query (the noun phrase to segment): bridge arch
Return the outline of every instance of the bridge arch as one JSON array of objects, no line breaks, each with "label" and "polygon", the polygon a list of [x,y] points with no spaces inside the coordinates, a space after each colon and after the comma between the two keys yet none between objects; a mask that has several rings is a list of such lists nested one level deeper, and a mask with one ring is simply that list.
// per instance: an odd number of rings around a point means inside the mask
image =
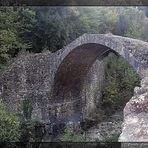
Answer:
[{"label": "bridge arch", "polygon": [[128,63],[132,65],[136,70],[138,72],[140,71],[140,67],[144,66],[141,64],[148,64],[147,57],[147,46],[148,46],[146,42],[140,41],[138,40],[125,37],[118,36],[105,34],[84,34],[62,49],[56,52],[55,54],[55,58],[57,61],[54,66],[56,67],[55,72],[56,74],[57,72],[57,70],[62,62],[69,53],[78,47],[84,44],[93,44],[93,43],[108,47],[120,55],[126,60],[128,61]]},{"label": "bridge arch", "polygon": [[81,93],[83,86],[84,79],[88,72],[90,68],[96,60],[100,61],[105,57],[111,52],[115,53],[117,55],[121,56],[131,64],[136,71],[139,72],[140,67],[141,69],[141,64],[138,60],[136,56],[131,52],[134,52],[127,47],[131,45],[130,40],[115,36],[97,35],[84,35],[79,38],[58,52],[59,58],[55,75],[54,80],[52,92],[52,96],[55,103],[70,102],[74,104],[72,106],[71,104],[71,109],[75,112],[81,112],[85,102],[85,100],[81,98]]},{"label": "bridge arch", "polygon": [[83,44],[73,49],[64,59],[60,65],[58,69],[56,75],[55,73],[53,92],[53,97],[56,101],[57,103],[59,102],[60,103],[67,100],[67,101],[75,99],[79,99],[81,87],[83,87],[83,84],[84,78],[88,72],[90,68],[96,60],[101,60],[105,57],[111,52],[117,54],[115,55],[120,55],[115,51],[106,46],[100,44],[92,43],[86,43],[88,44]]},{"label": "bridge arch", "polygon": [[[81,46],[97,44],[97,46],[104,46],[108,48],[117,53],[126,59],[140,74],[144,74],[144,76],[148,76],[148,43],[138,40],[129,38],[106,34],[84,34],[68,45],[62,49],[54,53],[44,53],[29,55],[23,58],[22,57],[17,60],[7,69],[1,74],[0,79],[0,97],[3,101],[9,111],[18,113],[20,110],[20,104],[25,97],[29,98],[32,103],[33,107],[32,119],[37,119],[41,121],[48,122],[50,119],[50,112],[53,106],[60,106],[60,108],[57,107],[57,110],[61,109],[65,107],[65,113],[68,109],[72,111],[75,105],[77,110],[77,105],[81,105],[79,101],[76,103],[70,104],[68,108],[65,104],[61,103],[54,104],[54,101],[60,102],[60,100],[52,98],[52,93],[55,88],[61,85],[56,85],[58,79],[62,79],[63,83],[65,83],[64,77],[60,78],[65,75],[60,76],[60,72],[62,67],[67,68],[66,63],[69,63],[68,60],[70,56],[77,52],[73,49],[76,49]],[[96,62],[94,62],[95,66],[98,66],[99,62],[96,57]],[[83,59],[84,54],[81,58],[76,56],[78,60]],[[94,57],[97,55],[90,53],[91,56]],[[87,73],[87,70],[82,72],[82,74]],[[93,64],[93,60],[85,60],[87,61],[91,61]],[[87,86],[91,86],[88,81]],[[71,86],[66,88],[75,88]],[[79,74],[80,70],[76,69]],[[72,82],[76,82],[75,78]],[[82,66],[87,67],[86,64]]]}]

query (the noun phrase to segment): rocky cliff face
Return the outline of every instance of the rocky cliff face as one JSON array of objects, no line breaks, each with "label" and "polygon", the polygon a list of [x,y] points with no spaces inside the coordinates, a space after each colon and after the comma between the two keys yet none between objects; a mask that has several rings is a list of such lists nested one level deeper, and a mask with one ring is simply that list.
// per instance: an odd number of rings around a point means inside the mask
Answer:
[{"label": "rocky cliff face", "polygon": [[126,105],[124,109],[124,121],[121,136],[120,134],[119,141],[122,142],[148,142],[148,77],[145,77],[141,82],[141,87],[136,87],[134,91],[134,95],[131,99]]}]

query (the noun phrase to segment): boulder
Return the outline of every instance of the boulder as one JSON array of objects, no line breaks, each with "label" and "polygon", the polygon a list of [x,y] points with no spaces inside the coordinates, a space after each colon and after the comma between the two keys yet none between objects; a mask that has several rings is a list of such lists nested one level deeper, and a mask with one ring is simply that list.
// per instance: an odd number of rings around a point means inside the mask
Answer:
[{"label": "boulder", "polygon": [[141,82],[141,87],[136,87],[134,91],[134,95],[126,105],[124,109],[124,121],[122,127],[122,132],[119,138],[119,141],[122,142],[148,142],[148,77],[145,77]]}]

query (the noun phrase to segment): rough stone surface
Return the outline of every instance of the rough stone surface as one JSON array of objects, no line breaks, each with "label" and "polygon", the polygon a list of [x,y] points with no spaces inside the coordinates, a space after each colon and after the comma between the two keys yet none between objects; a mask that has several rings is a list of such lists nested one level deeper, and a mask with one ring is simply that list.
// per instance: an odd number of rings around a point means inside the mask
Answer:
[{"label": "rough stone surface", "polygon": [[105,34],[84,34],[70,44],[64,48],[58,51],[57,54],[60,54],[59,59],[57,65],[58,63],[60,64],[63,60],[71,51],[84,44],[88,44],[91,43],[103,45],[107,47],[116,52],[123,57],[138,71],[142,70],[143,69],[147,69],[148,67],[148,58],[147,60],[148,52],[148,43],[135,39],[134,39],[123,37],[113,35]]},{"label": "rough stone surface", "polygon": [[124,121],[123,125],[122,132],[119,138],[119,141],[124,142],[148,142],[148,77],[145,77],[141,82],[141,87],[136,87],[134,91],[135,92],[133,97],[131,99],[126,105],[124,109]]},{"label": "rough stone surface", "polygon": [[[148,67],[148,43],[141,41],[137,40],[113,35],[93,34],[84,34],[70,44],[58,51],[54,53],[42,53],[24,57],[19,59],[14,63],[1,75],[0,80],[0,97],[7,106],[10,111],[17,112],[19,111],[21,102],[26,98],[29,98],[32,103],[33,107],[33,111],[32,118],[37,119],[41,121],[48,122],[52,115],[58,116],[59,118],[62,116],[68,118],[68,120],[74,119],[75,120],[81,120],[81,114],[78,113],[82,111],[83,107],[89,108],[90,106],[94,106],[94,103],[88,104],[90,101],[88,96],[92,97],[92,87],[96,88],[96,86],[101,84],[99,77],[95,84],[95,79],[90,81],[88,79],[89,71],[97,59],[100,61],[110,52],[114,52],[124,57],[136,70],[139,73],[143,76],[146,71]],[[103,73],[96,70],[96,73],[92,74],[95,76],[99,75],[101,80]],[[88,91],[86,98],[82,98],[81,94],[84,94],[86,88]],[[93,68],[98,69],[102,67],[99,63],[98,66]],[[88,81],[90,82],[90,86],[85,85]],[[70,116],[67,117],[67,111]],[[50,112],[54,110],[54,114]],[[97,94],[97,95],[99,99],[99,94]]]},{"label": "rough stone surface", "polygon": [[88,141],[92,141],[92,142],[96,141],[101,142],[101,141],[106,142],[104,141],[109,142],[116,142],[118,141],[118,137],[121,133],[121,125],[123,121],[123,117],[122,112],[117,112],[119,113],[116,113],[109,118],[105,121],[103,121],[87,131],[86,134],[86,139],[87,137]]},{"label": "rough stone surface", "polygon": [[92,115],[95,111],[97,109],[97,105],[101,102],[101,98],[102,94],[101,92],[104,80],[104,63],[99,61],[100,60],[96,60],[95,62],[90,69],[87,75],[86,76],[83,87],[81,95],[82,100],[85,100],[86,104],[84,108],[83,107],[83,112],[85,115],[85,117],[90,118],[92,117],[93,119]]}]

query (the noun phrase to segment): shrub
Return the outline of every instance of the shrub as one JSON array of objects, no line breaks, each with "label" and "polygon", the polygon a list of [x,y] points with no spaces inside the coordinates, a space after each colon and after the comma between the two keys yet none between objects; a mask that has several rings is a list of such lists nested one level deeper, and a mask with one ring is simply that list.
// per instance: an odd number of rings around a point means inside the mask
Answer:
[{"label": "shrub", "polygon": [[19,139],[21,135],[21,133],[19,129],[20,125],[20,121],[18,117],[14,114],[7,111],[5,107],[1,102],[0,105],[0,142],[6,142],[19,141]]},{"label": "shrub", "polygon": [[134,91],[135,86],[141,85],[140,84],[140,78],[138,74],[136,72],[131,65],[129,65],[127,61],[121,57],[119,57],[113,54],[110,54],[108,58],[105,60],[106,64],[105,75],[105,82],[103,91],[103,95],[102,99],[103,101],[103,105],[105,108],[109,108],[114,110],[123,108],[128,101],[132,96]]},{"label": "shrub", "polygon": [[64,129],[64,134],[62,136],[61,141],[72,142],[82,142],[86,141],[85,137],[81,134],[76,133],[70,128],[72,127],[66,126],[65,131]]}]

